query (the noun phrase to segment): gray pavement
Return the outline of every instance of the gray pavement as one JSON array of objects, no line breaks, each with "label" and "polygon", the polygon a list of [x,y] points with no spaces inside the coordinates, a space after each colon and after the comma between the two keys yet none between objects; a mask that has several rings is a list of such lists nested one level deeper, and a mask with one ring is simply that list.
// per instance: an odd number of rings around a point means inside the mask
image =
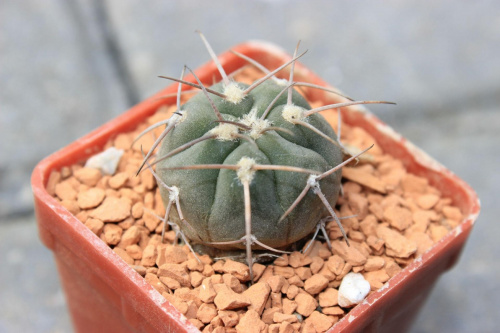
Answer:
[{"label": "gray pavement", "polygon": [[497,198],[500,185],[498,144],[500,137],[500,67],[497,56],[500,52],[500,3],[492,1],[435,1],[424,4],[418,1],[356,2],[322,1],[159,1],[139,2],[127,0],[90,1],[34,0],[14,1],[0,0],[0,226],[0,332],[69,332],[71,327],[52,256],[39,242],[33,215],[29,179],[31,171],[39,160],[119,114],[138,101],[168,85],[158,75],[178,75],[184,63],[195,69],[209,58],[194,29],[202,30],[218,53],[249,39],[266,39],[292,51],[298,39],[302,39],[302,48],[310,50],[302,61],[327,81],[356,98],[394,100],[398,107],[370,107],[379,117],[472,185],[482,199],[482,212],[458,265],[442,277],[411,332],[495,332],[500,322],[497,313],[500,306],[500,270],[495,254],[500,253],[500,225],[494,221],[500,214]]}]

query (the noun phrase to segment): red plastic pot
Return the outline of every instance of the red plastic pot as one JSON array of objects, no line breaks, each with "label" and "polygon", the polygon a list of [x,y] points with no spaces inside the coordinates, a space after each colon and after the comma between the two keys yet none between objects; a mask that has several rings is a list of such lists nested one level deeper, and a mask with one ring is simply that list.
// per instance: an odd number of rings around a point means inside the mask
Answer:
[{"label": "red plastic pot", "polygon": [[[51,171],[83,161],[103,148],[108,140],[120,133],[132,130],[162,105],[175,103],[174,98],[165,100],[156,97],[175,92],[177,85],[172,85],[154,96],[142,102],[119,117],[43,160],[36,167],[32,176],[32,184],[35,200],[35,207],[40,237],[45,245],[53,251],[76,332],[198,332],[196,328],[189,322],[150,285],[94,234],[46,192],[45,186]],[[459,207],[465,217],[463,222],[424,254],[391,279],[379,290],[371,295],[336,324],[329,332],[402,332],[408,329],[440,275],[455,264],[481,208],[477,196],[469,186],[360,106],[342,109],[343,119],[347,124],[362,127],[375,138],[384,151],[403,161],[409,171],[425,178],[445,196],[452,198],[455,205]],[[268,68],[275,68],[292,58],[276,46],[260,42],[249,42],[234,47],[237,51],[257,60]],[[220,61],[229,74],[247,63],[230,52],[220,55]],[[306,68],[297,63],[295,79],[327,86],[325,82]],[[211,61],[195,71],[202,81],[210,81],[214,76],[219,77],[216,67]],[[310,92],[309,98],[330,104],[338,101],[334,95],[315,90]]]}]

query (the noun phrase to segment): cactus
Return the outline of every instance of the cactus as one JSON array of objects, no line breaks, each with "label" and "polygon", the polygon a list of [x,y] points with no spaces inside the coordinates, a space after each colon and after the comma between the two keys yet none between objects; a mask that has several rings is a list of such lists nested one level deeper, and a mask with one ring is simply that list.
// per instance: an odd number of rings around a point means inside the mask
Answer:
[{"label": "cactus", "polygon": [[[185,68],[180,79],[164,77],[179,82],[176,112],[167,120],[151,127],[141,134],[159,126],[165,126],[165,129],[147,154],[139,171],[146,165],[155,174],[166,209],[165,224],[170,223],[187,244],[198,244],[206,251],[212,248],[222,251],[238,251],[244,254],[251,271],[255,252],[272,253],[284,253],[289,246],[313,233],[317,235],[320,229],[328,242],[325,226],[326,221],[335,219],[347,242],[344,230],[332,207],[337,201],[341,187],[341,167],[361,154],[345,159],[345,151],[334,131],[318,112],[355,104],[388,103],[380,101],[355,101],[345,96],[346,102],[313,109],[294,88],[303,85],[326,89],[321,87],[293,81],[293,68],[296,60],[304,54],[297,56],[298,44],[292,60],[271,72],[254,61],[236,53],[265,72],[265,76],[249,85],[233,81],[225,72],[204,36],[199,33],[221,74],[222,82],[206,88],[194,74],[198,85],[183,80]],[[183,84],[192,86],[202,90],[181,107],[180,98]],[[290,64],[290,80],[278,79],[273,75]],[[154,156],[153,151],[160,145],[158,153]],[[151,168],[156,164],[156,172]]]}]

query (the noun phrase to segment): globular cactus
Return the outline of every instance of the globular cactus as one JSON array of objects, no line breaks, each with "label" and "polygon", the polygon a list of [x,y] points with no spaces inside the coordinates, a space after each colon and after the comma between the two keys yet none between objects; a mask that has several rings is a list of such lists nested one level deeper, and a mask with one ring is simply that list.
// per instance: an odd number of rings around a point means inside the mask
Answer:
[{"label": "globular cactus", "polygon": [[[332,207],[337,201],[341,187],[341,167],[357,156],[344,160],[344,151],[334,131],[318,112],[349,105],[386,102],[368,101],[353,101],[346,97],[346,102],[313,109],[293,87],[307,84],[293,81],[293,67],[297,56],[273,72],[263,69],[267,75],[250,85],[233,81],[227,76],[207,41],[200,33],[222,76],[222,82],[207,88],[199,80],[197,85],[178,79],[168,78],[180,82],[177,111],[168,120],[157,125],[166,125],[165,129],[146,156],[142,167],[156,165],[156,176],[166,209],[165,221],[178,229],[186,242],[226,251],[237,250],[246,254],[246,260],[251,270],[253,260],[252,253],[261,250],[281,253],[292,244],[319,230],[326,234],[324,221],[334,218],[343,232],[342,227]],[[183,83],[203,90],[180,107],[180,94]],[[289,80],[277,79],[274,74],[289,64],[292,68]],[[161,147],[151,163],[152,152],[161,142]],[[255,66],[262,67],[249,59]]]}]

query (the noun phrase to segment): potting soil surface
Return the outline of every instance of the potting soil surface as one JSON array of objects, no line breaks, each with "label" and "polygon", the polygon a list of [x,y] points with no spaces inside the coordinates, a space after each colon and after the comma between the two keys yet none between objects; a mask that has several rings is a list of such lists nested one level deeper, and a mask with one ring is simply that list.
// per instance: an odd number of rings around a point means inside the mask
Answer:
[{"label": "potting soil surface", "polygon": [[[150,135],[146,135],[133,145],[133,140],[147,127],[170,116],[175,110],[175,106],[165,106],[133,132],[121,134],[109,142],[106,148],[114,146],[125,151],[115,175],[102,175],[99,170],[75,165],[51,173],[47,189],[65,207],[107,244],[197,327],[206,332],[262,331],[267,332],[324,332],[341,319],[350,309],[338,306],[338,289],[343,277],[350,272],[361,273],[370,284],[372,292],[376,290],[460,223],[463,214],[456,207],[425,179],[406,172],[402,162],[384,153],[373,138],[362,129],[343,124],[341,142],[351,150],[361,150],[375,143],[374,147],[362,156],[358,162],[343,168],[343,195],[336,204],[336,212],[339,217],[354,216],[341,221],[351,245],[346,244],[334,220],[326,225],[332,247],[331,251],[324,240],[315,239],[305,253],[298,251],[282,255],[269,265],[253,264],[254,281],[251,286],[249,270],[245,264],[229,259],[215,260],[206,255],[199,255],[200,263],[186,245],[174,247],[175,231],[167,229],[164,242],[160,239],[163,226],[160,216],[164,216],[165,210],[153,175],[149,172],[136,173],[142,161],[141,147],[147,151],[161,132],[159,128]],[[251,81],[260,74],[250,66],[236,75],[238,81]]]}]

